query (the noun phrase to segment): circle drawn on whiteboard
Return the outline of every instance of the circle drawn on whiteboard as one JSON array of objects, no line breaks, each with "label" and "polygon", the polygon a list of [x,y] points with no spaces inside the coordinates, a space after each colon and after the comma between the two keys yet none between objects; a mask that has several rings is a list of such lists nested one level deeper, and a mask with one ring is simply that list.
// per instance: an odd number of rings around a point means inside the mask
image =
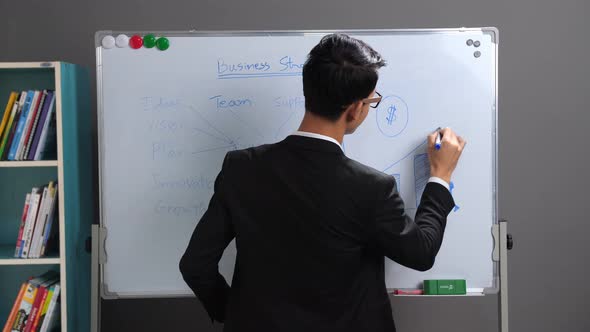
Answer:
[{"label": "circle drawn on whiteboard", "polygon": [[467,47],[468,46],[472,46],[474,42],[473,41],[472,39],[468,39],[466,42]]},{"label": "circle drawn on whiteboard", "polygon": [[115,44],[116,42],[114,37],[110,35],[103,37],[101,44],[106,49],[111,49],[115,47]]},{"label": "circle drawn on whiteboard", "polygon": [[123,48],[128,47],[129,43],[129,38],[128,36],[124,34],[121,34],[117,36],[115,41],[118,48]]},{"label": "circle drawn on whiteboard", "polygon": [[475,51],[474,53],[474,57],[477,58],[479,58],[481,56],[481,52],[479,51]]},{"label": "circle drawn on whiteboard", "polygon": [[382,134],[387,137],[395,137],[402,133],[406,129],[409,119],[408,107],[405,101],[400,97],[393,95],[389,95],[383,98],[378,108],[376,114],[377,125]]},{"label": "circle drawn on whiteboard", "polygon": [[480,41],[475,41],[473,44],[476,48],[480,46],[481,45]]}]

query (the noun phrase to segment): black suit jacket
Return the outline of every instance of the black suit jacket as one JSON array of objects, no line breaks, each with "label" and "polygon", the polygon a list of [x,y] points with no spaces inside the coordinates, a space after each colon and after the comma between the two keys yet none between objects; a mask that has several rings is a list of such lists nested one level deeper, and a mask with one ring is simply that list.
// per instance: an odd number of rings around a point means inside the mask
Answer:
[{"label": "black suit jacket", "polygon": [[[202,303],[212,319],[225,323],[224,331],[300,332],[363,331],[372,332],[395,331],[391,307],[384,280],[384,256],[412,269],[425,270],[431,268],[441,244],[447,216],[455,204],[446,187],[436,183],[427,183],[414,222],[404,211],[404,204],[398,192],[394,178],[346,157],[338,145],[328,141],[300,136],[290,136],[281,142],[228,153],[215,183],[214,191],[208,209],[196,227],[187,249],[180,262],[180,269],[184,279]],[[235,237],[237,248],[237,257],[231,289],[218,271],[218,263],[225,248]]]}]

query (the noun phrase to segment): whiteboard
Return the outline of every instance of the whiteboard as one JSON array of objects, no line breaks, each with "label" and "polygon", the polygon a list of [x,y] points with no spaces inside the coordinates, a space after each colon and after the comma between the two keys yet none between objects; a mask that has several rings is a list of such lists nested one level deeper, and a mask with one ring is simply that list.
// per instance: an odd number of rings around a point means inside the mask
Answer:
[{"label": "whiteboard", "polygon": [[[179,274],[178,264],[196,224],[206,210],[223,158],[228,151],[279,141],[296,130],[304,113],[301,68],[309,51],[327,32],[168,32],[155,34],[169,38],[170,48],[165,51],[143,48],[137,50],[126,47],[102,48],[101,41],[104,36],[118,36],[121,32],[102,32],[96,34],[99,122],[100,203],[101,225],[108,233],[102,245],[106,260],[102,266],[103,297],[141,297],[187,295],[193,294]],[[413,271],[386,259],[387,288],[417,288],[424,279],[466,279],[469,290],[495,287],[496,268],[492,256],[494,245],[491,228],[497,220],[496,175],[497,30],[478,29],[426,30],[350,31],[346,33],[367,42],[387,60],[388,66],[381,69],[377,89],[384,97],[378,109],[373,110],[355,134],[344,137],[345,155],[396,177],[408,213],[414,215],[422,191],[429,175],[425,136],[438,127],[451,127],[469,141],[453,177],[452,193],[457,205],[449,216],[443,243],[434,267],[426,272]],[[231,284],[236,251],[233,242],[226,250],[219,265],[222,273]]]}]

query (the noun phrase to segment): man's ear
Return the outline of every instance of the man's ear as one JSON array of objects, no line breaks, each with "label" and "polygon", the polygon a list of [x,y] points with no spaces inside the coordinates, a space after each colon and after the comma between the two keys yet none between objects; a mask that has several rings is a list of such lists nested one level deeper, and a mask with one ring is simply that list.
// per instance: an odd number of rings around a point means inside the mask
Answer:
[{"label": "man's ear", "polygon": [[349,105],[346,110],[346,114],[348,122],[354,121],[358,119],[361,115],[362,109],[362,105],[363,107],[362,101],[356,101]]}]

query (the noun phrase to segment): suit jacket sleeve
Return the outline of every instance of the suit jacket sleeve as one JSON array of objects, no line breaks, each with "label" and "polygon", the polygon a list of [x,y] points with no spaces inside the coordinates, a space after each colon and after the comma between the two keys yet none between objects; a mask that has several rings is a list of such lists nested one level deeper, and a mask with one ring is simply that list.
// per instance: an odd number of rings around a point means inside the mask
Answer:
[{"label": "suit jacket sleeve", "polygon": [[371,246],[375,246],[379,252],[396,262],[407,267],[421,271],[426,271],[434,265],[435,258],[441,246],[447,217],[455,204],[450,192],[440,184],[431,182],[426,185],[414,220],[405,213],[404,203],[398,191],[395,179],[388,175],[384,181],[380,181],[378,198],[370,241]]},{"label": "suit jacket sleeve", "polygon": [[180,271],[185,281],[202,303],[212,320],[223,322],[225,317],[225,312],[228,301],[230,287],[224,278],[219,272],[218,265],[224,251],[235,235],[225,198],[225,184],[229,155],[227,154],[223,163],[222,169],[215,180],[214,191],[207,210],[195,228],[186,251],[180,261]]}]

